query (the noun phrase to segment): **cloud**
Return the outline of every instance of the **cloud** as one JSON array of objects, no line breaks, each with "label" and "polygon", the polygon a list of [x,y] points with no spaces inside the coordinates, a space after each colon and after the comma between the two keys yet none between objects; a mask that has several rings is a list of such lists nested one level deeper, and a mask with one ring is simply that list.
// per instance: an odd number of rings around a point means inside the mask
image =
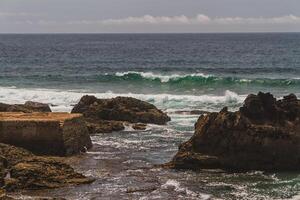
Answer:
[{"label": "cloud", "polygon": [[29,17],[36,16],[40,16],[40,14],[29,13],[21,12],[0,12],[0,17]]},{"label": "cloud", "polygon": [[71,21],[67,24],[90,24],[113,25],[144,25],[142,24],[149,25],[195,25],[218,24],[224,24],[222,25],[231,24],[296,24],[300,23],[300,17],[293,15],[289,15],[277,17],[253,17],[249,18],[237,17],[215,17],[213,18],[203,14],[199,14],[194,17],[188,17],[184,15],[176,16],[158,16],[146,15],[139,17],[129,17],[117,19],[93,20],[83,20]]}]

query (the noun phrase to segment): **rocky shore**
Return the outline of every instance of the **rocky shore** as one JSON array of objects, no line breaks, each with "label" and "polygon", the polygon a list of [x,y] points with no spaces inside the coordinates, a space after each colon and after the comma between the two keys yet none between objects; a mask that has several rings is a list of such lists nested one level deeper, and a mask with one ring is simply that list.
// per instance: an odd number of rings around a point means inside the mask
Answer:
[{"label": "rocky shore", "polygon": [[[83,96],[70,113],[52,113],[48,105],[35,102],[28,102],[16,105],[0,104],[0,185],[1,189],[0,194],[5,196],[5,192],[11,192],[23,190],[49,189],[81,184],[93,183],[93,179],[76,172],[72,167],[64,162],[64,156],[70,156],[82,153],[92,147],[90,134],[105,133],[123,130],[127,125],[137,130],[145,130],[148,123],[162,125],[166,124],[171,119],[168,115],[151,104],[130,97],[118,97],[110,99],[99,99],[93,96]],[[274,171],[299,170],[300,158],[300,102],[295,95],[291,94],[279,100],[269,93],[260,93],[256,95],[251,94],[245,99],[244,104],[238,111],[232,112],[225,107],[220,112],[190,111],[179,111],[180,114],[201,115],[195,125],[194,135],[186,142],[180,145],[179,150],[172,161],[162,166],[167,168],[196,170],[207,169],[221,169],[233,171],[261,170]]]},{"label": "rocky shore", "polygon": [[[4,192],[11,192],[21,190],[49,189],[73,185],[92,183],[94,180],[74,171],[74,169],[63,161],[63,156],[69,156],[83,152],[92,147],[91,139],[89,134],[96,133],[102,133],[123,130],[127,124],[138,130],[142,130],[146,129],[146,123],[152,123],[162,125],[171,120],[167,115],[153,105],[133,98],[123,97],[119,97],[111,99],[98,99],[93,96],[84,96],[74,108],[71,113],[52,113],[49,105],[41,103],[28,101],[24,104],[6,104],[0,103],[0,186],[2,190],[0,192],[0,199],[13,199],[6,196]],[[60,156],[62,157],[49,157],[51,156]]]},{"label": "rocky shore", "polygon": [[251,94],[246,99],[243,106],[237,112],[231,112],[225,107],[218,113],[211,113],[201,116],[195,125],[195,132],[190,140],[180,145],[179,150],[171,162],[165,166],[178,169],[191,169],[195,170],[206,169],[214,169],[219,168],[229,170],[265,170],[269,171],[280,170],[300,170],[300,102],[295,95],[291,94],[280,100],[276,100],[270,93],[260,93],[256,95]]}]

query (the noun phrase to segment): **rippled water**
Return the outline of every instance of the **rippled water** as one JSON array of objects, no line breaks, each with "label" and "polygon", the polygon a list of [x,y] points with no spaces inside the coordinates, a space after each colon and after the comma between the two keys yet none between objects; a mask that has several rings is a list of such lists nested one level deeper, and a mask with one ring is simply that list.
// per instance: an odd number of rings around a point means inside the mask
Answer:
[{"label": "rippled water", "polygon": [[[94,147],[86,154],[80,156],[69,158],[67,161],[75,167],[79,172],[97,179],[93,184],[52,190],[24,192],[16,195],[25,198],[28,196],[38,196],[61,197],[72,199],[185,199],[276,199],[293,198],[297,199],[297,195],[300,190],[300,176],[296,173],[266,173],[259,171],[254,171],[246,173],[228,173],[221,170],[206,170],[198,171],[163,169],[159,167],[153,167],[157,164],[161,164],[170,161],[177,150],[178,145],[192,135],[192,128],[190,124],[186,124],[187,118],[191,122],[196,120],[197,116],[183,116],[175,115],[171,117],[177,121],[165,126],[160,126],[150,125],[146,131],[133,131],[129,128],[122,132],[107,134],[100,134],[92,136]],[[174,124],[176,124],[183,124],[180,126]]]}]

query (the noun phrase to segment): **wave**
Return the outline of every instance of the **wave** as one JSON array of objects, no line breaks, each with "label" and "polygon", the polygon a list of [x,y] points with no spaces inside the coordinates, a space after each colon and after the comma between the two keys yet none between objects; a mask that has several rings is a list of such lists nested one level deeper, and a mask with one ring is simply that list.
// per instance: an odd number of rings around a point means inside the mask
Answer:
[{"label": "wave", "polygon": [[246,95],[239,95],[229,90],[225,91],[223,95],[198,95],[200,96],[192,95],[178,95],[162,93],[163,94],[146,94],[124,93],[116,93],[109,91],[102,93],[89,93],[78,91],[52,90],[54,89],[34,89],[7,87],[0,87],[0,102],[7,103],[23,103],[26,101],[35,101],[39,102],[46,103],[52,106],[52,111],[64,111],[69,112],[72,108],[79,100],[82,96],[87,94],[94,95],[99,98],[111,98],[119,96],[125,96],[132,97],[146,101],[152,103],[158,107],[165,110],[169,109],[176,110],[176,109],[180,110],[197,109],[209,111],[217,111],[223,107],[223,106],[236,107],[240,106],[244,99],[245,99]]},{"label": "wave", "polygon": [[201,73],[195,73],[183,74],[179,73],[167,74],[162,73],[146,72],[129,71],[125,72],[121,72],[100,74],[97,75],[93,74],[72,75],[58,74],[51,74],[47,75],[43,74],[39,75],[9,76],[0,75],[0,80],[3,84],[7,79],[11,84],[15,80],[20,81],[24,84],[28,83],[28,80],[32,83],[59,82],[72,83],[76,82],[81,84],[88,83],[103,83],[110,84],[108,83],[126,84],[130,83],[138,85],[139,84],[149,84],[159,86],[168,86],[188,88],[191,87],[195,88],[205,86],[252,86],[282,87],[299,86],[300,88],[300,77],[284,78],[256,78],[250,77],[246,78],[233,76],[219,76]]},{"label": "wave", "polygon": [[157,80],[163,83],[171,82],[174,81],[187,78],[193,78],[191,77],[197,78],[195,77],[202,78],[207,78],[211,77],[210,75],[206,75],[202,73],[196,73],[184,75],[176,74],[166,75],[160,74],[156,74],[152,72],[141,72],[130,71],[126,72],[118,72],[114,74],[118,77],[123,77],[127,78],[131,77],[142,78],[150,80]]},{"label": "wave", "polygon": [[168,83],[172,84],[181,83],[179,84],[185,83],[205,85],[214,84],[224,84],[228,85],[241,84],[248,84],[276,86],[281,86],[300,85],[300,77],[288,78],[289,79],[279,78],[250,78],[228,77],[222,77],[200,73],[184,74],[171,74],[169,75],[157,74],[150,72],[143,72],[130,71],[126,72],[118,72],[113,75],[106,74],[107,76],[111,76],[112,79],[114,75],[120,79],[127,80],[145,80],[143,81],[149,80],[156,81],[162,83]]}]

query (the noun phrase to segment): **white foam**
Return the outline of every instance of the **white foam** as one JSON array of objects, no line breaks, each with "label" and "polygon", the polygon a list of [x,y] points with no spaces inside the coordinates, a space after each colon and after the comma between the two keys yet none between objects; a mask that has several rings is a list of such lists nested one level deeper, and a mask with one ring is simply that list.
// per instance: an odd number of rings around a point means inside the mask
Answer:
[{"label": "white foam", "polygon": [[206,75],[202,73],[196,73],[180,75],[181,74],[169,74],[171,75],[156,74],[152,72],[141,72],[133,71],[130,71],[126,72],[116,72],[115,75],[120,77],[125,76],[131,74],[137,74],[143,77],[144,78],[153,80],[158,79],[162,82],[168,82],[171,80],[175,80],[180,78],[191,77],[201,77],[206,78],[210,77],[210,75]]},{"label": "white foam", "polygon": [[188,188],[181,187],[180,183],[177,181],[172,179],[168,179],[166,183],[161,186],[162,189],[169,190],[174,190],[176,192],[180,193],[185,194],[190,197],[198,197],[198,199],[210,199],[211,197],[211,196],[206,194],[202,194],[202,192],[199,196],[197,193],[187,189]]},{"label": "white foam", "polygon": [[173,108],[186,108],[197,105],[199,109],[205,109],[207,104],[211,104],[213,105],[205,110],[211,111],[215,104],[219,104],[223,105],[235,103],[242,103],[246,96],[244,95],[239,95],[229,90],[225,91],[224,96],[206,95],[202,95],[198,96],[194,95],[188,95],[160,94],[145,94],[123,93],[114,93],[109,91],[102,93],[87,93],[79,91],[68,91],[49,89],[26,89],[22,88],[0,87],[0,102],[13,104],[14,103],[23,103],[26,101],[34,101],[56,105],[51,107],[53,111],[70,112],[72,108],[80,99],[84,95],[94,95],[99,98],[111,98],[119,96],[125,96],[132,97],[146,101],[152,103],[162,109]]}]

